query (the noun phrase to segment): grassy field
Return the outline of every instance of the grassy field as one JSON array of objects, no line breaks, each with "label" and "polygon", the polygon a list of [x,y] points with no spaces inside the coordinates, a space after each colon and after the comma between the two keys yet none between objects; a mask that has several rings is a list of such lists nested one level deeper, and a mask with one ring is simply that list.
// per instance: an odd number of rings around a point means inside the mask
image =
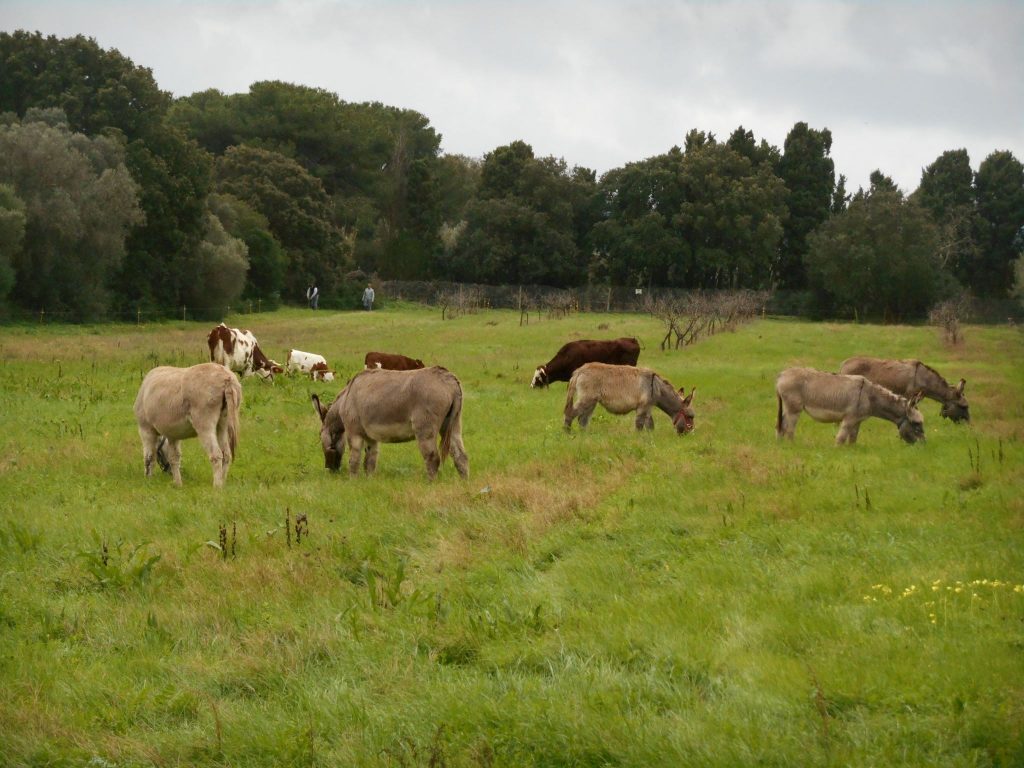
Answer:
[{"label": "grassy field", "polygon": [[[762,320],[669,354],[657,350],[659,328],[649,317],[589,314],[519,326],[516,313],[497,311],[442,322],[438,311],[400,306],[369,314],[296,311],[228,318],[230,324],[252,328],[271,357],[293,347],[323,353],[344,378],[334,385],[280,377],[275,386],[245,380],[240,448],[225,489],[213,490],[209,465],[196,440],[184,443],[184,488],[174,488],[166,474],[146,480],[131,407],[142,375],[154,365],[202,362],[208,322],[136,326],[0,328],[0,765],[177,766],[833,766],[1021,766],[1024,760],[1024,346],[1017,329],[968,327],[964,345],[945,348],[933,329]],[[431,485],[414,444],[382,446],[376,477],[354,479],[325,472],[310,390],[330,400],[369,349],[403,352],[459,374],[465,391],[464,434],[472,475],[462,483],[449,461]],[[924,358],[953,381],[965,376],[974,424],[963,428],[938,418],[938,404],[925,400],[927,444],[906,446],[888,422],[867,422],[855,447],[834,447],[836,427],[801,418],[793,444],[776,443],[774,377],[791,363],[831,369],[855,353]],[[697,432],[679,439],[659,411],[653,434],[635,434],[631,418],[597,413],[587,434],[565,435],[561,426],[565,384],[533,392],[531,372],[569,338],[637,335],[645,345],[640,362],[696,392]]]}]

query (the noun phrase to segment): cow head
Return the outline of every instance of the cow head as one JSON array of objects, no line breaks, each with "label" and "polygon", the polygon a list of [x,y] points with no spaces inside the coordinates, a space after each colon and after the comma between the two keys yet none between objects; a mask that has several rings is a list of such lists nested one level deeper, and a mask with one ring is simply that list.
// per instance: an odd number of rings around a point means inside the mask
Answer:
[{"label": "cow head", "polygon": [[333,372],[329,370],[326,363],[318,362],[311,367],[310,374],[312,380],[319,380],[329,382],[334,380],[334,376]]},{"label": "cow head", "polygon": [[951,420],[955,423],[970,421],[969,405],[964,395],[966,380],[961,378],[957,387],[952,390],[952,397],[944,401],[940,411],[940,415]]},{"label": "cow head", "polygon": [[692,407],[692,402],[695,392],[695,387],[691,389],[690,394],[684,397],[685,393],[685,387],[678,389],[678,394],[682,401],[682,406],[673,419],[673,424],[679,436],[692,432],[694,428],[694,423],[695,413]]},{"label": "cow head", "polygon": [[321,421],[321,430],[320,434],[325,463],[325,468],[331,471],[336,471],[340,469],[344,451],[344,426],[337,412],[323,407],[317,395],[313,392],[310,397],[315,410]]},{"label": "cow head", "polygon": [[907,401],[903,418],[899,421],[898,426],[900,437],[906,442],[911,444],[920,441],[925,442],[924,421],[922,415],[916,406],[923,397],[923,393],[919,392]]},{"label": "cow head", "polygon": [[546,369],[544,365],[540,365],[535,371],[531,384],[531,388],[541,388],[549,385],[549,381]]}]

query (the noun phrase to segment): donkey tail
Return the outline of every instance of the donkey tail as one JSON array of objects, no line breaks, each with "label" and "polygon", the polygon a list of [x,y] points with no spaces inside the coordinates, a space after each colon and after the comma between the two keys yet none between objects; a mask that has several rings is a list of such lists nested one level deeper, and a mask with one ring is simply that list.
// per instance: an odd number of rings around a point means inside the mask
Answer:
[{"label": "donkey tail", "polygon": [[228,439],[232,462],[237,454],[237,446],[239,431],[239,414],[242,398],[242,389],[236,377],[232,375],[230,380],[225,387],[223,395],[222,413],[226,410]]},{"label": "donkey tail", "polygon": [[781,395],[777,393],[778,408],[777,413],[776,429],[777,435],[782,435],[783,405]]},{"label": "donkey tail", "polygon": [[461,418],[463,395],[460,383],[456,382],[456,388],[452,402],[440,428],[441,435],[440,454],[440,460],[442,464],[450,453],[452,437],[453,433],[458,433],[461,429]]},{"label": "donkey tail", "polygon": [[577,376],[575,372],[570,378],[568,384],[564,412],[565,419],[567,424],[571,424],[571,419],[574,408],[574,402],[577,386]]}]

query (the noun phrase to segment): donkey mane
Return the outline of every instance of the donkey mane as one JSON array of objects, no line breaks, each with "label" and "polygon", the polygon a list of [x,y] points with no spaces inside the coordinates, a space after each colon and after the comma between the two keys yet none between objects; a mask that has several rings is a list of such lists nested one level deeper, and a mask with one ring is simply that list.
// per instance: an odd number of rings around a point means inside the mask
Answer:
[{"label": "donkey mane", "polygon": [[939,372],[929,365],[919,360],[915,361],[917,365],[934,375],[943,387],[952,388],[944,377]]}]

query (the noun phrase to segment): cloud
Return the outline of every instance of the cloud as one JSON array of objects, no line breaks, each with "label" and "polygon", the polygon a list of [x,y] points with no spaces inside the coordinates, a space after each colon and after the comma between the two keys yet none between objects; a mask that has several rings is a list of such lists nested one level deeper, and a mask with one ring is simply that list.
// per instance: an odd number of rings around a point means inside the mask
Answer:
[{"label": "cloud", "polygon": [[440,2],[300,0],[256,2],[177,0],[106,2],[4,2],[4,27],[36,29],[61,36],[83,33],[151,68],[160,86],[178,96],[209,88],[238,93],[257,80],[276,79],[324,88],[349,101],[378,101],[423,112],[442,135],[445,151],[477,156],[517,138],[531,143],[538,154],[552,154],[600,172],[665,151],[696,127],[724,138],[740,125],[780,147],[797,121],[832,130],[837,171],[848,175],[850,189],[867,184],[870,171],[880,167],[908,192],[917,186],[921,170],[946,149],[968,148],[975,166],[992,150],[1008,149],[1024,159],[1024,77],[1024,5],[1012,3],[908,2],[621,2],[573,0],[474,3],[466,0]]}]

